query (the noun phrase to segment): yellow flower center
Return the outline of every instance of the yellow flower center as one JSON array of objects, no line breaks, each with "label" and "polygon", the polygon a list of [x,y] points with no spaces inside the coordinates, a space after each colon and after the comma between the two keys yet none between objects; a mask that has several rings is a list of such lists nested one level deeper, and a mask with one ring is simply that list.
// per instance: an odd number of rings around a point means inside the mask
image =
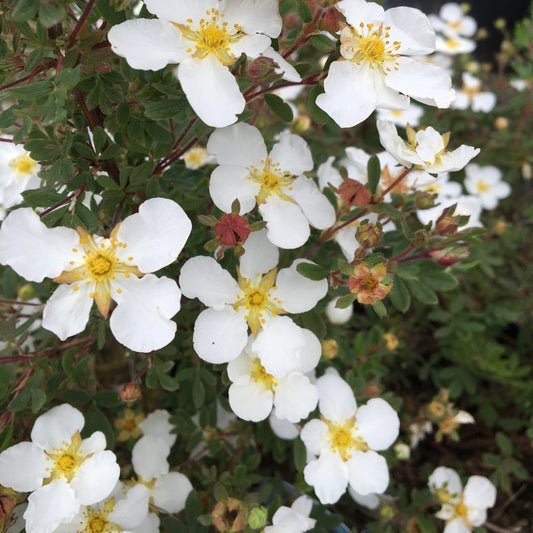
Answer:
[{"label": "yellow flower center", "polygon": [[445,42],[446,46],[450,49],[456,49],[460,47],[460,43],[457,39],[453,38],[448,38]]},{"label": "yellow flower center", "polygon": [[373,275],[369,275],[366,279],[362,280],[361,285],[361,289],[366,292],[371,292],[377,287],[379,283]]},{"label": "yellow flower center", "polygon": [[65,473],[72,471],[76,466],[76,459],[70,454],[66,453],[56,460],[56,465],[58,469]]},{"label": "yellow flower center", "polygon": [[230,28],[227,22],[223,22],[224,14],[214,8],[206,11],[206,18],[200,19],[199,23],[194,23],[193,19],[187,19],[187,24],[173,23],[181,32],[186,39],[192,42],[194,46],[187,49],[188,53],[197,58],[203,58],[210,54],[215,55],[220,62],[224,65],[231,65],[236,59],[236,57],[229,47],[243,36],[241,25],[235,24]]},{"label": "yellow flower center", "polygon": [[[125,260],[119,258],[118,250],[128,247],[125,243],[118,242],[115,237],[119,226],[117,225],[114,229],[109,239],[98,237],[94,238],[79,226],[77,230],[80,237],[80,247],[71,249],[74,255],[70,263],[72,268],[61,273],[54,281],[61,283],[73,284],[74,291],[79,290],[81,284],[91,285],[92,291],[90,295],[95,301],[102,315],[107,317],[111,300],[111,283],[118,276],[128,278],[132,275],[139,277],[143,275],[134,264],[134,257],[129,257]],[[121,289],[117,287],[116,292],[120,293]]]},{"label": "yellow flower center", "polygon": [[329,431],[329,440],[334,453],[339,453],[342,459],[346,461],[353,457],[350,452],[353,450],[360,451],[366,451],[370,450],[363,438],[357,435],[357,431],[359,428],[354,426],[355,419],[353,417],[346,420],[344,424],[335,423],[323,418],[323,421],[327,424]]},{"label": "yellow flower center", "polygon": [[483,193],[488,191],[490,187],[489,186],[487,183],[481,180],[475,185],[478,191],[478,192]]},{"label": "yellow flower center", "polygon": [[468,509],[466,505],[464,503],[460,502],[455,507],[455,513],[457,517],[463,518],[467,517],[468,513]]},{"label": "yellow flower center", "polygon": [[278,288],[274,284],[278,269],[274,269],[261,277],[258,273],[258,280],[256,284],[252,284],[252,280],[242,277],[239,272],[238,282],[242,292],[237,295],[235,303],[231,304],[237,312],[242,306],[246,309],[246,313],[244,317],[247,321],[255,337],[265,322],[264,314],[269,313],[272,317],[285,312],[280,306],[282,302],[271,294]]},{"label": "yellow flower center", "polygon": [[104,532],[107,521],[106,521],[99,515],[94,515],[87,523],[87,530],[92,533],[100,533]]},{"label": "yellow flower center", "polygon": [[288,196],[285,191],[292,191],[292,184],[294,180],[292,174],[286,171],[280,171],[280,163],[273,163],[271,159],[267,157],[266,160],[260,160],[264,167],[261,169],[251,166],[252,173],[247,178],[259,184],[260,188],[256,198],[258,204],[263,204],[270,195],[276,195],[283,200],[295,203],[293,199]]},{"label": "yellow flower center", "polygon": [[252,369],[251,376],[255,383],[261,383],[265,388],[269,390],[273,390],[278,384],[276,378],[268,373],[262,365],[259,359],[257,357],[252,364]]},{"label": "yellow flower center", "polygon": [[197,169],[201,167],[205,164],[208,159],[209,155],[206,149],[202,147],[197,147],[199,148],[194,148],[185,153],[183,157],[186,167],[192,169]]},{"label": "yellow flower center", "polygon": [[396,60],[398,57],[397,51],[401,48],[401,41],[390,41],[390,26],[383,27],[382,23],[377,26],[371,23],[365,25],[362,21],[358,28],[349,26],[344,26],[341,32],[341,55],[346,59],[356,63],[358,65],[364,63],[370,66],[372,69],[376,67],[384,72],[393,69],[397,70],[397,64]]},{"label": "yellow flower center", "polygon": [[30,156],[26,155],[21,155],[11,159],[9,163],[9,167],[13,169],[18,175],[30,175],[34,173],[36,168],[37,164]]},{"label": "yellow flower center", "polygon": [[72,437],[70,443],[64,442],[62,448],[53,448],[51,453],[46,452],[46,460],[50,462],[49,466],[46,469],[48,473],[47,482],[57,479],[65,478],[69,483],[79,467],[89,456],[82,455],[80,449],[82,441],[80,434],[77,431]]}]

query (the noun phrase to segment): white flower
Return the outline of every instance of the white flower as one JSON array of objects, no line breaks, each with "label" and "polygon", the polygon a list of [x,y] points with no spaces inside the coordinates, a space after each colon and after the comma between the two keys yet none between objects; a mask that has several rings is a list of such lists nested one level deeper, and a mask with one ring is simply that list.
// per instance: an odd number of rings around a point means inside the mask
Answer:
[{"label": "white flower", "polygon": [[316,103],[342,127],[351,127],[365,120],[376,108],[395,109],[406,109],[409,104],[409,96],[423,103],[440,107],[448,107],[455,97],[449,74],[445,70],[423,61],[422,57],[435,50],[435,34],[426,16],[417,9],[406,7],[397,7],[385,11],[378,4],[361,0],[343,0],[335,5],[345,15],[348,25],[343,25],[340,36],[341,44],[341,60],[332,63],[324,85],[325,93],[318,96]]},{"label": "white flower", "polygon": [[204,147],[198,146],[193,148],[192,148],[186,152],[181,157],[184,161],[186,168],[191,169],[198,169],[206,165],[215,163],[215,158],[209,155],[208,150]]},{"label": "white flower", "polygon": [[418,126],[421,118],[424,114],[424,110],[421,106],[411,103],[408,108],[396,110],[394,109],[377,109],[377,120],[383,120],[390,121],[399,126],[405,127],[409,124],[414,127]]},{"label": "white flower", "polygon": [[481,80],[467,72],[462,73],[462,81],[463,85],[462,90],[458,90],[456,99],[452,106],[457,109],[466,109],[470,106],[473,111],[487,113],[491,111],[496,104],[497,98],[496,94],[486,91],[481,91]]},{"label": "white flower", "polygon": [[150,495],[150,490],[144,485],[136,485],[127,491],[119,482],[113,495],[106,500],[91,506],[81,506],[79,512],[69,523],[60,525],[53,533],[114,533],[118,531],[127,531],[140,525],[145,519],[148,513],[148,507]]},{"label": "white flower", "polygon": [[310,234],[309,224],[319,229],[326,229],[335,222],[335,213],[333,207],[311,179],[304,176],[303,172],[312,170],[313,164],[311,152],[307,144],[301,137],[284,131],[269,154],[262,136],[258,129],[245,123],[239,123],[227,128],[216,130],[211,136],[207,145],[208,152],[216,156],[219,165],[211,175],[209,190],[215,205],[228,214],[234,200],[239,199],[241,214],[249,212],[258,204],[261,215],[267,223],[268,237],[273,244],[282,248],[297,248],[306,242]]},{"label": "white flower", "polygon": [[473,37],[477,29],[477,23],[471,16],[467,16],[459,3],[450,2],[442,5],[438,16],[433,14],[429,16],[430,21],[435,31],[440,32],[448,36],[454,36],[461,35],[467,37]]},{"label": "white flower", "polygon": [[476,227],[484,227],[480,219],[482,208],[481,202],[478,197],[471,195],[463,195],[456,198],[447,200],[439,205],[429,209],[417,210],[417,216],[421,222],[425,225],[432,221],[435,222],[442,213],[445,207],[451,206],[452,204],[456,204],[455,211],[449,215],[453,216],[457,215],[470,217],[466,225],[461,226],[460,230]]},{"label": "white flower", "polygon": [[307,416],[316,406],[318,402],[318,390],[305,374],[313,370],[317,365],[321,355],[321,347],[320,342],[312,332],[304,329],[302,331],[308,342],[308,349],[300,351],[300,365],[283,377],[277,378],[266,371],[257,355],[252,349],[253,335],[249,340],[248,345],[238,357],[229,362],[227,369],[229,378],[233,382],[228,391],[230,407],[242,419],[256,422],[266,419],[274,407],[275,416],[279,419],[285,419],[295,424]]},{"label": "white flower", "polygon": [[399,460],[407,460],[409,459],[411,454],[411,450],[410,446],[404,443],[400,442],[398,442],[393,448],[394,452],[396,456]]},{"label": "white flower", "polygon": [[132,462],[133,468],[141,483],[150,489],[151,501],[154,505],[168,513],[177,513],[184,509],[187,496],[193,489],[192,485],[186,476],[178,472],[169,472],[169,465],[167,459],[170,452],[170,447],[164,438],[147,435],[139,438],[132,451]]},{"label": "white flower", "polygon": [[444,54],[455,55],[469,53],[476,49],[476,43],[470,39],[463,38],[457,35],[454,36],[444,37],[437,35],[436,40],[436,50]]},{"label": "white flower", "polygon": [[316,520],[309,517],[313,504],[312,500],[307,496],[303,495],[296,499],[293,503],[291,507],[282,506],[276,510],[272,521],[273,525],[264,528],[264,533],[302,533],[313,528]]},{"label": "white flower", "polygon": [[24,515],[27,533],[51,533],[60,523],[70,521],[77,513],[81,505],[92,505],[107,497],[116,485],[120,471],[113,452],[105,450],[106,442],[104,434],[98,431],[86,439],[81,440],[80,433],[85,421],[82,413],[68,404],[64,404],[53,408],[36,419],[31,434],[32,442],[21,442],[0,453],[0,484],[21,492],[31,492]]},{"label": "white flower", "polygon": [[301,437],[308,451],[318,457],[307,464],[304,470],[304,476],[307,483],[313,486],[320,501],[324,504],[335,503],[347,489],[348,485],[360,494],[383,493],[388,486],[389,476],[387,464],[384,458],[376,452],[387,449],[396,439],[399,433],[399,419],[397,414],[387,402],[381,399],[372,399],[364,406],[358,408],[352,390],[346,382],[336,375],[327,374],[317,380],[317,386],[319,390],[319,407],[321,418],[312,420],[305,425],[301,432]]},{"label": "white flower", "polygon": [[326,316],[331,323],[339,325],[347,323],[351,318],[353,314],[353,308],[351,305],[343,309],[336,307],[336,304],[339,298],[334,298],[327,303],[325,311]]},{"label": "white flower", "polygon": [[461,170],[469,161],[479,153],[480,149],[464,145],[452,151],[446,150],[449,139],[449,134],[440,135],[432,126],[416,131],[408,126],[406,130],[408,142],[404,141],[398,134],[394,123],[383,121],[376,121],[381,144],[395,159],[407,168],[414,166],[431,174]]},{"label": "white flower", "polygon": [[175,335],[176,325],[171,319],[180,309],[180,292],[174,280],[149,274],[173,262],[181,250],[191,230],[191,222],[180,206],[171,200],[155,197],[141,204],[139,212],[128,217],[114,228],[109,238],[90,235],[78,226],[77,231],[67,227],[47,228],[30,208],[14,210],[4,221],[0,231],[0,263],[9,265],[20,275],[30,281],[39,282],[48,276],[61,284],[46,303],[43,314],[43,327],[53,332],[62,340],[83,331],[88,321],[93,299],[102,315],[107,318],[112,299],[118,304],[110,318],[111,331],[120,343],[137,352],[147,352],[161,348],[171,342]]},{"label": "white flower", "polygon": [[482,476],[470,476],[463,491],[461,480],[457,473],[452,469],[444,467],[438,467],[431,475],[428,482],[430,489],[438,498],[442,505],[441,509],[435,516],[446,521],[444,533],[467,533],[475,527],[480,526],[485,522],[488,508],[494,506],[496,499],[496,488],[488,479]]},{"label": "white flower", "polygon": [[459,424],[474,424],[475,420],[473,416],[469,413],[468,412],[463,410],[459,410],[457,414],[454,416],[453,421]]},{"label": "white flower", "polygon": [[300,430],[298,425],[292,423],[285,419],[280,419],[276,417],[272,412],[269,418],[269,424],[274,434],[278,437],[285,440],[293,440],[299,436]]},{"label": "white flower", "polygon": [[176,434],[170,432],[174,427],[169,421],[171,415],[167,410],[158,409],[149,414],[139,425],[144,435],[161,438],[171,447],[175,442],[177,438]]},{"label": "white flower", "polygon": [[348,488],[348,492],[354,501],[359,504],[369,509],[374,510],[378,508],[381,502],[379,497],[377,494],[371,493],[365,495],[361,495],[350,486]]},{"label": "white flower", "polygon": [[238,282],[211,257],[199,256],[189,259],[182,268],[179,281],[183,294],[189,298],[198,297],[208,308],[200,313],[194,325],[193,343],[196,353],[205,361],[216,364],[229,362],[240,354],[248,342],[248,325],[255,338],[251,348],[258,356],[267,372],[277,377],[282,377],[300,366],[301,351],[308,349],[308,340],[304,331],[288,317],[279,315],[286,313],[303,313],[312,309],[327,292],[327,280],[313,281],[299,274],[296,269],[297,264],[304,260],[297,260],[288,268],[276,271],[280,251],[266,238],[266,230],[251,233],[244,246],[245,252],[241,258]]},{"label": "white flower", "polygon": [[497,167],[491,166],[482,166],[472,163],[466,166],[465,171],[466,176],[464,182],[465,188],[469,193],[478,197],[484,209],[496,209],[500,199],[508,197],[511,193],[511,186],[502,180],[502,173]]},{"label": "white flower", "polygon": [[238,114],[244,110],[245,102],[234,75],[230,71],[231,66],[244,52],[249,59],[265,55],[273,58],[280,67],[284,68],[288,79],[300,81],[298,74],[281,56],[270,47],[271,38],[276,38],[281,30],[281,18],[279,14],[277,0],[197,0],[193,1],[173,0],[145,0],[146,8],[159,18],[130,20],[111,28],[108,35],[113,51],[126,59],[131,67],[144,70],[158,70],[170,63],[178,63],[176,74],[191,106],[202,120],[210,126],[223,127],[235,122]]},{"label": "white flower", "polygon": [[31,189],[39,188],[41,181],[38,176],[40,169],[40,165],[30,157],[29,153],[20,145],[16,145],[11,142],[0,142],[0,205],[3,209],[2,211],[20,203],[23,201],[22,192]]},{"label": "white flower", "polygon": [[411,449],[415,449],[418,446],[419,442],[425,439],[426,435],[432,433],[433,429],[432,425],[430,421],[423,422],[413,423],[409,425],[408,430],[410,441],[410,445]]}]

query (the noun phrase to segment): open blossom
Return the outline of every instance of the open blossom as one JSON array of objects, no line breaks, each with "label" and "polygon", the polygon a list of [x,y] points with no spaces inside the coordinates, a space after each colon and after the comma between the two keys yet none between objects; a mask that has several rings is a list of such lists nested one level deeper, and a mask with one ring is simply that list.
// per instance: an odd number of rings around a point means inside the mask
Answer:
[{"label": "open blossom", "polygon": [[291,81],[300,81],[300,77],[294,68],[270,47],[271,38],[277,38],[281,30],[281,18],[279,14],[277,0],[197,0],[190,2],[179,0],[144,0],[145,7],[159,18],[130,20],[111,28],[108,35],[113,51],[126,59],[131,67],[144,70],[158,70],[172,63],[178,63],[176,74],[191,106],[202,120],[210,126],[223,127],[235,122],[238,114],[244,110],[245,100],[240,91],[237,81],[230,70],[231,65],[244,53],[248,58],[269,57],[274,61]]},{"label": "open blossom", "polygon": [[22,192],[26,190],[39,188],[41,181],[37,175],[40,170],[40,166],[21,145],[17,145],[10,142],[0,142],[0,207],[2,211],[18,204],[23,201]]},{"label": "open blossom", "polygon": [[424,109],[420,106],[412,103],[405,109],[396,110],[394,109],[377,109],[377,119],[390,121],[396,124],[396,125],[405,127],[409,124],[414,127],[418,126],[420,120],[424,113]]},{"label": "open blossom", "polygon": [[408,168],[413,167],[424,170],[432,174],[461,170],[469,161],[479,153],[480,149],[465,145],[461,146],[453,151],[447,150],[450,133],[442,135],[431,126],[417,131],[407,125],[406,130],[408,141],[403,140],[397,133],[396,127],[393,123],[384,121],[376,121],[381,144],[398,162]]},{"label": "open blossom", "polygon": [[239,199],[241,215],[251,211],[257,203],[260,214],[267,223],[268,238],[274,244],[282,248],[297,248],[306,242],[310,234],[310,225],[319,229],[326,229],[336,221],[334,209],[312,180],[302,174],[313,169],[313,162],[311,152],[306,142],[299,136],[286,132],[281,134],[279,140],[268,154],[262,135],[258,129],[243,122],[226,128],[217,130],[211,136],[207,144],[208,151],[216,156],[219,165],[211,175],[209,191],[215,205],[227,213],[231,212],[231,206],[235,199]]},{"label": "open blossom", "polygon": [[481,526],[486,520],[488,508],[493,507],[496,501],[496,488],[486,477],[474,475],[469,478],[464,490],[458,474],[452,469],[444,467],[438,467],[430,476],[428,482],[431,491],[435,494],[442,505],[441,509],[435,516],[446,521],[444,533],[469,533],[474,527]]},{"label": "open blossom", "polygon": [[497,101],[497,97],[495,93],[481,90],[482,84],[480,79],[465,71],[462,75],[462,89],[457,91],[457,98],[451,107],[458,109],[466,109],[470,106],[473,111],[488,113],[493,109]]},{"label": "open blossom", "polygon": [[456,204],[455,210],[447,215],[451,217],[460,216],[469,216],[468,222],[459,228],[461,230],[473,227],[483,227],[480,217],[482,212],[482,207],[480,199],[473,195],[462,195],[456,198],[444,201],[439,205],[429,209],[417,210],[417,216],[422,223],[426,225],[430,222],[436,222],[443,212],[446,207]]},{"label": "open blossom", "polygon": [[362,304],[372,304],[385,298],[392,288],[393,284],[390,273],[389,275],[385,264],[381,263],[371,267],[366,263],[361,263],[354,267],[353,272],[349,279],[349,287],[350,291],[357,296],[357,301]]},{"label": "open blossom", "polygon": [[154,197],[140,205],[139,212],[130,216],[113,228],[110,237],[92,236],[80,227],[75,230],[65,227],[47,228],[30,208],[16,210],[5,219],[0,230],[0,263],[9,265],[20,275],[30,281],[39,282],[48,277],[61,284],[46,303],[43,313],[43,327],[53,332],[62,340],[83,331],[88,321],[93,299],[104,318],[108,316],[112,299],[118,304],[110,317],[110,327],[116,339],[130,349],[140,352],[147,352],[161,348],[171,342],[175,335],[176,325],[171,319],[179,310],[181,294],[175,282],[167,277],[159,278],[149,273],[160,269],[174,261],[184,245],[191,230],[191,222],[180,206],[171,200]]},{"label": "open blossom", "polygon": [[28,498],[28,506],[24,514],[27,533],[52,533],[60,523],[69,522],[78,512],[81,505],[92,505],[106,498],[111,492],[117,483],[120,471],[114,453],[105,449],[106,441],[104,434],[98,431],[93,433],[89,438],[81,440],[80,432],[85,422],[81,412],[66,403],[53,408],[36,419],[31,434],[31,442],[21,442],[0,453],[0,484],[21,492],[31,492]]},{"label": "open blossom", "polygon": [[211,257],[199,256],[189,259],[182,268],[179,283],[184,295],[190,298],[198,297],[208,308],[200,313],[195,323],[193,338],[194,349],[201,358],[212,363],[225,363],[237,357],[248,343],[248,326],[255,338],[251,347],[268,373],[278,377],[284,376],[299,367],[302,350],[308,349],[308,340],[302,329],[286,316],[280,316],[286,313],[301,313],[311,310],[327,291],[327,280],[313,281],[297,273],[296,266],[301,260],[295,262],[288,268],[277,271],[279,251],[266,237],[266,230],[252,232],[244,245],[245,253],[241,256],[238,282]]},{"label": "open blossom", "polygon": [[229,362],[227,370],[229,378],[232,382],[228,392],[230,405],[232,409],[240,418],[256,422],[266,419],[274,407],[275,416],[279,419],[285,419],[295,424],[307,416],[316,407],[318,400],[318,390],[305,374],[314,370],[320,358],[321,352],[321,346],[319,341],[313,333],[305,329],[301,330],[308,339],[308,349],[301,351],[300,365],[284,377],[278,378],[266,372],[258,356],[252,349],[253,337],[251,337],[247,346],[237,358]]},{"label": "open blossom", "polygon": [[406,109],[410,101],[409,96],[423,103],[444,108],[449,107],[455,96],[450,77],[447,71],[420,59],[435,50],[435,34],[426,16],[417,9],[406,7],[396,7],[386,11],[376,3],[359,0],[342,0],[335,5],[346,17],[347,24],[343,25],[340,34],[341,48],[341,60],[332,63],[324,85],[325,93],[318,96],[316,103],[342,127],[351,127],[365,120],[376,108],[395,109]]},{"label": "open blossom", "polygon": [[387,402],[378,398],[371,399],[366,405],[358,408],[353,392],[346,382],[334,374],[327,374],[318,379],[320,419],[313,419],[305,425],[301,432],[301,437],[309,453],[316,457],[309,462],[304,470],[305,481],[313,487],[320,501],[324,504],[335,503],[350,485],[358,494],[382,493],[386,490],[389,480],[389,474],[386,460],[376,452],[387,449],[396,439],[399,433],[399,419],[397,414]]},{"label": "open blossom", "polygon": [[316,520],[309,517],[313,505],[312,501],[309,497],[304,495],[296,499],[290,508],[285,506],[278,508],[274,514],[272,521],[273,525],[264,528],[264,533],[303,533],[313,528]]},{"label": "open blossom", "polygon": [[214,163],[214,158],[210,156],[206,148],[201,146],[195,146],[183,154],[180,159],[183,159],[185,164],[186,168],[191,169],[198,169],[206,165]]},{"label": "open blossom", "polygon": [[502,172],[496,167],[491,165],[487,166],[482,166],[472,163],[466,166],[465,171],[466,176],[464,182],[465,188],[470,194],[478,197],[483,208],[488,210],[496,208],[500,199],[508,197],[511,193],[511,186],[506,182],[502,180]]},{"label": "open blossom", "polygon": [[460,4],[453,2],[449,2],[442,5],[438,15],[430,15],[429,19],[435,31],[440,32],[447,36],[456,36],[473,37],[477,29],[477,24],[474,18],[468,15]]}]

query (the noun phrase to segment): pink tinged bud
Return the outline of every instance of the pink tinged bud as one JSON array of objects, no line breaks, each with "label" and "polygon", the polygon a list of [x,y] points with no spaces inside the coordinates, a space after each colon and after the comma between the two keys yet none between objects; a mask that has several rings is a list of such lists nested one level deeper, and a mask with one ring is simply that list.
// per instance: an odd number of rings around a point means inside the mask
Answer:
[{"label": "pink tinged bud", "polygon": [[465,246],[459,246],[457,247],[453,247],[447,248],[443,250],[431,250],[429,254],[436,262],[444,266],[449,266],[454,264],[462,260],[467,258],[469,254],[468,248]]},{"label": "pink tinged bud", "polygon": [[459,223],[459,215],[453,215],[455,210],[456,206],[454,205],[443,210],[442,214],[439,217],[436,222],[436,229],[439,235],[448,236],[454,235],[457,231]]},{"label": "pink tinged bud", "polygon": [[360,245],[364,248],[372,248],[378,246],[381,242],[383,236],[382,232],[382,228],[381,224],[377,223],[371,223],[367,220],[365,220],[358,226],[356,234],[356,239]]},{"label": "pink tinged bud", "polygon": [[130,403],[140,399],[142,395],[140,388],[137,383],[128,383],[121,388],[119,395],[123,402]]},{"label": "pink tinged bud", "polygon": [[248,67],[247,72],[250,78],[258,84],[265,85],[274,81],[278,76],[275,70],[278,66],[273,59],[266,57],[259,57],[254,60],[251,63]]}]

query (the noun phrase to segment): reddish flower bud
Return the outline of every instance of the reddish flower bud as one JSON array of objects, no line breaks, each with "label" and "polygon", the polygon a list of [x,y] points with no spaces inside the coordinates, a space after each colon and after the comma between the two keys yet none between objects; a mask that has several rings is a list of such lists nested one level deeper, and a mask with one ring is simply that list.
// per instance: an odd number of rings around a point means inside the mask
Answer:
[{"label": "reddish flower bud", "polygon": [[356,234],[356,239],[360,245],[364,248],[371,248],[375,247],[379,245],[383,237],[381,224],[377,223],[371,223],[367,220],[363,220],[360,224],[357,229]]},{"label": "reddish flower bud", "polygon": [[[334,35],[338,32],[339,28],[339,24],[343,19],[343,17],[339,10],[335,8],[329,8],[325,13],[320,23],[319,27],[322,31],[326,31]],[[331,5],[331,0],[322,0],[321,4],[322,3],[327,3]]]},{"label": "reddish flower bud", "polygon": [[278,66],[273,59],[266,57],[258,57],[250,63],[247,69],[248,76],[257,83],[262,85],[266,85],[276,80],[278,76],[275,70]]},{"label": "reddish flower bud", "polygon": [[366,206],[370,201],[371,197],[370,193],[363,184],[350,178],[346,178],[340,186],[338,192],[345,204],[351,206]]},{"label": "reddish flower bud", "polygon": [[454,235],[457,231],[459,223],[459,215],[453,215],[456,206],[454,205],[443,210],[442,214],[438,218],[435,225],[438,234],[445,236],[449,236]]},{"label": "reddish flower bud", "polygon": [[123,402],[130,403],[140,399],[142,395],[140,388],[137,383],[128,383],[122,387],[119,394]]},{"label": "reddish flower bud", "polygon": [[251,227],[248,221],[238,214],[226,214],[221,217],[215,227],[215,236],[221,245],[232,247],[235,247],[244,243],[248,237],[251,231]]},{"label": "reddish flower bud", "polygon": [[468,257],[469,253],[467,246],[458,246],[446,248],[442,250],[433,250],[429,251],[429,256],[433,259],[438,263],[444,266],[449,266],[454,264]]}]

